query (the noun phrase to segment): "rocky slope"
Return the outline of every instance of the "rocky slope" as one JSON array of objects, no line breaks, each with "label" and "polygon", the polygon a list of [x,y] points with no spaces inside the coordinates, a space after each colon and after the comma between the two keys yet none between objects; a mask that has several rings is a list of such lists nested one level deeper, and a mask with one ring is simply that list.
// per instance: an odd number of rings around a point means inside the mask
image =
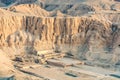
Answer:
[{"label": "rocky slope", "polygon": [[[50,13],[43,9],[39,6],[35,4],[20,4],[22,5],[14,6],[7,9],[12,12],[16,12],[24,15],[35,16],[42,16],[47,17],[51,14]],[[23,9],[24,9],[24,10],[23,11]]]}]

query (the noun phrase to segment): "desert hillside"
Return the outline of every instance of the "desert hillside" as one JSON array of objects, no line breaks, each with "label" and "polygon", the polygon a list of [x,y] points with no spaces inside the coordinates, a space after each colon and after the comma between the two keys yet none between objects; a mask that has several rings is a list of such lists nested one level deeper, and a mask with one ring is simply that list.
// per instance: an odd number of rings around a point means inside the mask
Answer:
[{"label": "desert hillside", "polygon": [[[59,52],[63,52],[68,53],[74,57],[74,58],[88,62],[90,64],[94,63],[95,64],[100,64],[105,65],[107,64],[113,67],[118,66],[116,67],[120,66],[120,4],[119,0],[0,0],[0,54],[2,58],[0,58],[0,65],[5,66],[10,66],[4,68],[8,71],[4,72],[0,68],[0,75],[6,74],[9,73],[14,73],[17,75],[13,66],[13,61],[12,61],[15,57],[17,55],[36,54],[37,51],[49,50],[53,50]],[[6,59],[6,61],[1,61],[2,59]]]}]

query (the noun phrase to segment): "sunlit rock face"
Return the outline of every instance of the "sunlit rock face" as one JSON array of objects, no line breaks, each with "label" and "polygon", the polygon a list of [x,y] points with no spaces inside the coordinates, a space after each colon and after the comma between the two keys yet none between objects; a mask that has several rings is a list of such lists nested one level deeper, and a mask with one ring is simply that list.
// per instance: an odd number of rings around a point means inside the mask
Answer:
[{"label": "sunlit rock face", "polygon": [[119,62],[119,47],[120,41],[119,43],[120,31],[119,24],[114,24],[116,25],[112,24],[116,22],[118,23],[120,22],[119,15],[115,14],[107,14],[109,15],[103,14],[99,15],[99,14],[88,16],[71,17],[72,15],[68,17],[63,17],[68,15],[61,12],[62,11],[57,11],[57,12],[53,14],[57,15],[53,17],[49,16],[54,13],[52,12],[46,11],[46,10],[37,5],[33,4],[24,4],[20,5],[11,7],[6,10],[0,9],[1,13],[0,14],[3,16],[0,16],[0,46],[1,48],[6,47],[20,49],[18,48],[23,48],[28,51],[33,49],[37,51],[42,50],[51,50],[51,49],[55,50],[69,53],[73,54],[76,58],[83,59],[91,60],[93,61],[97,60],[107,62],[105,63],[111,62],[115,63]]},{"label": "sunlit rock face", "polygon": [[[106,59],[106,61],[110,59],[112,60],[114,52],[112,52],[114,50],[119,49],[119,45],[117,45],[119,42],[118,36],[115,40],[116,43],[113,42],[113,37],[116,37],[115,34],[118,34],[119,37],[119,30],[112,32],[111,26],[112,25],[107,22],[103,21],[101,21],[91,18],[86,18],[82,17],[76,18],[78,17],[72,18],[45,18],[41,17],[23,16],[12,16],[10,17],[1,17],[0,20],[1,23],[0,24],[2,27],[0,27],[1,32],[0,33],[0,46],[3,47],[14,47],[18,48],[27,47],[32,47],[36,50],[48,50],[52,49],[61,51],[70,52],[78,58],[85,58],[89,60],[104,59]],[[113,59],[114,62],[118,60],[115,60]],[[118,54],[116,51],[116,56]],[[102,56],[105,55],[109,57]],[[117,46],[114,48],[112,47]],[[108,49],[111,49],[111,51],[110,50]]]}]

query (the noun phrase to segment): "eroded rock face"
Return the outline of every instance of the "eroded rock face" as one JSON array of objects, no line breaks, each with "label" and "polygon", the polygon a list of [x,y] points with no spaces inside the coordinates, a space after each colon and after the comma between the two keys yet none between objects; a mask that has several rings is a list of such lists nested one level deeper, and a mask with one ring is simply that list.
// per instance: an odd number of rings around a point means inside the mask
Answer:
[{"label": "eroded rock face", "polygon": [[[78,39],[78,41],[72,37],[80,37],[80,39],[85,38],[90,35],[91,32],[97,34],[95,31],[99,32],[98,35],[102,32],[106,33],[107,35],[107,32],[110,32],[110,27],[109,23],[103,23],[99,21],[95,20],[91,18],[76,18],[78,17],[72,18],[46,18],[38,17],[24,16],[18,17],[20,16],[11,16],[10,18],[4,17],[2,17],[0,18],[2,23],[1,25],[4,24],[2,28],[1,26],[2,33],[1,31],[1,38],[7,39],[8,42],[5,43],[9,43],[9,40],[13,41],[13,43],[17,41],[17,35],[19,38],[21,35],[21,39],[20,39],[22,42],[22,37],[26,38],[25,35],[26,33],[27,37],[29,35],[32,37],[29,37],[30,42],[33,42],[30,40],[33,40],[33,37],[38,37],[39,40],[49,41],[57,44],[69,44],[76,43],[73,45],[80,43],[78,42],[82,42]],[[104,29],[105,31],[100,30],[100,29]],[[22,35],[24,32],[25,34],[22,36]],[[3,46],[2,43],[1,45]],[[92,37],[94,37],[93,35]],[[14,39],[15,37],[16,39]],[[15,27],[16,26],[18,27]]]},{"label": "eroded rock face", "polygon": [[[76,54],[78,58],[83,57],[87,59],[96,59],[101,57],[99,56],[96,57],[95,55],[100,55],[106,51],[107,52],[109,52],[108,48],[112,46],[111,45],[114,46],[113,42],[112,37],[115,33],[116,34],[120,32],[113,33],[111,28],[111,24],[107,22],[103,21],[100,21],[93,18],[82,17],[66,18],[62,18],[58,17],[54,18],[41,17],[23,16],[10,16],[9,18],[7,17],[1,17],[0,20],[1,23],[0,24],[2,27],[0,27],[0,47],[14,47],[18,48],[25,47],[31,48],[32,47],[36,50],[43,50],[56,49],[61,51],[70,52],[74,55],[76,56]],[[108,43],[112,44],[109,46]],[[89,56],[88,58],[88,55],[91,55],[91,57]],[[113,56],[109,57],[112,58],[112,57]]]},{"label": "eroded rock face", "polygon": [[[94,15],[83,17],[60,17],[58,14],[57,17],[50,17],[49,14],[51,12],[48,12],[42,9],[38,6],[34,4],[29,4],[25,5],[22,5],[13,7],[11,7],[15,9],[15,13],[14,11],[10,9],[6,10],[6,11],[1,9],[0,26],[0,45],[1,49],[5,47],[12,48],[17,48],[15,49],[23,48],[26,52],[31,53],[35,51],[44,50],[50,50],[52,49],[64,52],[68,52],[75,56],[75,57],[90,60],[101,60],[101,61],[117,63],[119,58],[118,53],[119,55],[119,52],[115,52],[119,50],[119,38],[120,34],[119,25],[117,25],[117,29],[114,30],[114,25],[113,27],[112,22],[116,22],[116,20],[119,24],[119,15],[110,15],[102,14],[102,16],[98,15]],[[21,8],[22,6],[25,11],[24,12]],[[106,16],[108,20],[106,20]],[[113,18],[117,18],[117,20],[115,19]],[[102,17],[103,19],[100,18]],[[116,54],[115,56],[113,55]],[[116,59],[117,56],[117,61]]]}]

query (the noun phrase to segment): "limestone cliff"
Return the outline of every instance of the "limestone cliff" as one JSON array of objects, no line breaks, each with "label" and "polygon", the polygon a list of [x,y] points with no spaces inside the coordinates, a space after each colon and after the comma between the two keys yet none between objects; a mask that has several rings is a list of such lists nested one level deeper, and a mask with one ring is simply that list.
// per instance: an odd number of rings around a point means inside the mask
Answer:
[{"label": "limestone cliff", "polygon": [[[120,41],[119,43],[120,36],[120,32],[119,25],[113,24],[112,25],[112,20],[115,20],[113,14],[110,20],[105,19],[106,15],[102,15],[102,19],[99,18],[100,15],[96,15],[83,17],[63,17],[63,14],[61,17],[57,15],[56,17],[51,17],[49,16],[50,12],[48,12],[42,9],[38,6],[33,4],[28,4],[26,5],[21,5],[12,7],[6,10],[1,9],[0,24],[0,48],[4,50],[4,47],[16,49],[23,49],[28,52],[34,53],[34,51],[45,50],[49,50],[53,49],[53,50],[65,52],[73,54],[75,57],[90,60],[97,60],[107,62],[112,62],[116,64],[119,60],[119,53]],[[25,11],[20,8],[20,7],[24,7]],[[119,18],[117,20],[119,23]]]},{"label": "limestone cliff", "polygon": [[56,49],[60,51],[70,52],[74,55],[78,55],[76,56],[78,57],[90,58],[91,57],[87,55],[88,54],[94,55],[92,57],[97,54],[101,54],[105,52],[109,52],[109,47],[108,43],[111,43],[111,45],[115,45],[108,39],[112,39],[112,35],[111,24],[105,21],[100,21],[96,19],[92,18],[83,17],[65,18],[59,17],[53,18],[29,16],[11,16],[7,17],[3,16],[4,17],[0,17],[0,26],[3,26],[1,27],[0,28],[0,47],[14,47],[18,48],[27,47],[27,49],[31,47],[32,47],[36,50],[43,50]]}]

